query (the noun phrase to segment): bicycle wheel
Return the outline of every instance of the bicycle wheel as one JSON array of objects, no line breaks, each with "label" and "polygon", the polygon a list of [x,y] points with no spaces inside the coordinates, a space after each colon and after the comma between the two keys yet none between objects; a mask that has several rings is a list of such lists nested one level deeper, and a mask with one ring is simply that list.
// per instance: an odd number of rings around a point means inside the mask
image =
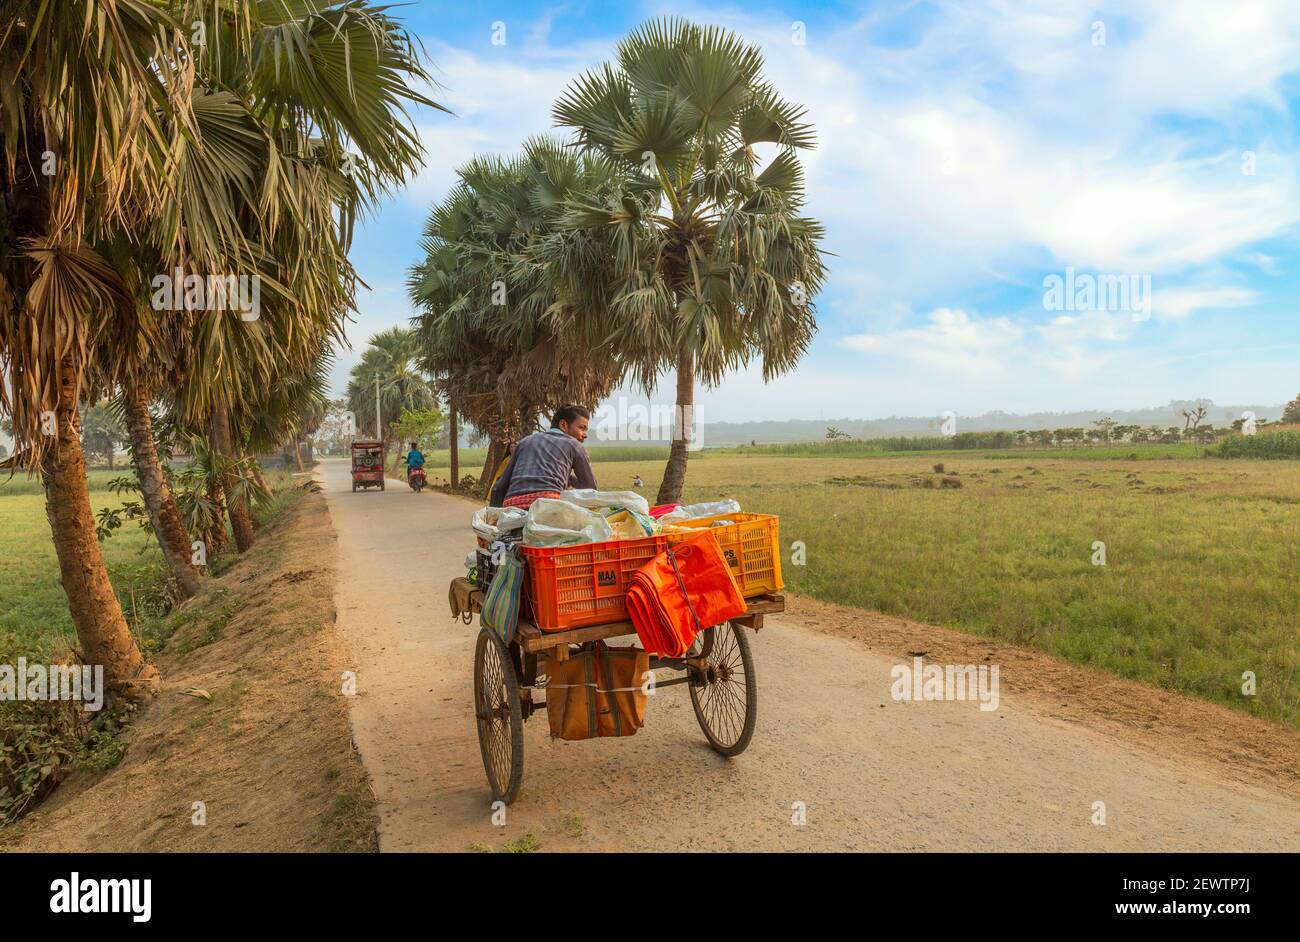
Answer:
[{"label": "bicycle wheel", "polygon": [[744,752],[752,738],[756,721],[756,688],[753,658],[745,628],[732,622],[707,629],[713,633],[712,646],[703,671],[690,669],[689,693],[697,719],[712,748],[724,756],[734,756]]},{"label": "bicycle wheel", "polygon": [[504,801],[508,805],[516,799],[521,784],[523,766],[522,715],[520,689],[509,650],[491,630],[484,628],[480,632],[477,640],[474,671],[474,701],[479,740],[485,769],[494,800]]}]

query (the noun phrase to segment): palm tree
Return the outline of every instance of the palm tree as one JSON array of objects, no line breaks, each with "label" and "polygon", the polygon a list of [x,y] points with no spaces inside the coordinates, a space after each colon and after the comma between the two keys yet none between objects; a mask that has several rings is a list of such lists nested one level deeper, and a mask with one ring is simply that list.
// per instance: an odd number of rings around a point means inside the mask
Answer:
[{"label": "palm tree", "polygon": [[595,404],[615,388],[624,371],[623,360],[601,345],[606,341],[601,317],[585,314],[563,300],[564,282],[599,274],[598,258],[611,250],[603,234],[593,235],[562,226],[566,198],[610,186],[614,169],[597,158],[585,158],[552,140],[529,140],[522,156],[508,159],[478,158],[458,169],[459,185],[431,211],[422,243],[425,258],[411,269],[407,288],[417,308],[422,365],[434,377],[449,406],[489,436],[488,456],[479,482],[486,487],[513,442],[536,427],[539,413],[568,402]]},{"label": "palm tree", "polygon": [[219,453],[204,435],[189,435],[187,446],[192,460],[176,474],[177,501],[185,526],[202,540],[209,556],[223,551],[227,541],[224,507],[233,501],[250,505],[255,499],[269,496],[253,474],[253,464],[246,459],[230,459]]},{"label": "palm tree", "polygon": [[[684,481],[697,375],[713,386],[729,371],[760,357],[765,381],[795,366],[816,331],[812,300],[823,283],[822,224],[800,213],[804,201],[802,171],[796,151],[813,146],[813,134],[802,109],[783,100],[763,78],[761,51],[725,30],[667,18],[645,23],[618,45],[616,60],[573,81],[554,109],[556,124],[573,129],[576,145],[619,168],[626,182],[619,193],[591,193],[567,200],[567,225],[612,236],[615,250],[604,258],[605,277],[565,282],[571,307],[580,312],[598,312],[606,304],[615,321],[608,342],[633,365],[642,384],[650,388],[661,370],[675,366],[679,424],[657,501],[677,501]],[[755,145],[774,144],[775,154],[764,166]]]},{"label": "palm tree", "polygon": [[[364,0],[330,4],[307,2],[227,6],[192,0],[183,21],[207,12],[207,40],[198,63],[213,92],[195,100],[195,113],[208,121],[209,147],[184,149],[181,190],[192,199],[177,199],[169,233],[177,265],[184,271],[248,274],[264,287],[256,317],[225,311],[200,317],[188,381],[177,393],[181,412],[196,429],[204,429],[221,456],[238,458],[245,431],[236,413],[283,370],[294,376],[306,372],[332,342],[343,339],[342,322],[353,305],[356,276],[347,257],[356,217],[419,166],[423,151],[404,108],[412,102],[445,111],[411,85],[428,79],[409,36],[381,7]],[[237,500],[226,507],[240,551],[254,542],[249,508]],[[233,480],[226,482],[227,498],[236,493]]]},{"label": "palm tree", "polygon": [[19,466],[41,472],[64,591],[86,661],[103,665],[107,684],[139,693],[150,689],[158,671],[146,663],[132,636],[106,572],[89,503],[77,403],[85,389],[90,354],[103,327],[131,305],[128,289],[94,244],[114,227],[146,230],[166,180],[167,158],[162,123],[169,115],[186,122],[191,71],[184,38],[164,10],[150,3],[73,0],[53,5],[42,0],[6,0],[0,23],[0,193],[5,209],[0,224],[0,360],[8,373],[8,391],[0,383],[0,409],[12,419]]},{"label": "palm tree", "polygon": [[[103,666],[110,685],[144,687],[156,675],[136,647],[104,568],[88,500],[76,402],[94,386],[121,385],[129,405],[153,399],[129,374],[150,375],[157,362],[141,299],[150,272],[255,274],[268,288],[260,322],[250,325],[228,312],[177,310],[192,346],[184,385],[166,392],[184,422],[208,428],[224,447],[233,448],[228,411],[280,361],[304,367],[340,329],[356,280],[345,255],[358,214],[417,165],[422,148],[402,106],[411,102],[440,107],[409,85],[427,79],[408,36],[381,8],[362,0],[323,5],[307,0],[259,4],[130,0],[4,0],[0,31],[0,189],[6,211],[0,219],[0,354],[11,388],[0,385],[0,407],[13,421],[21,466],[41,471],[68,605],[86,658]],[[187,25],[203,19],[207,44],[190,46]],[[212,490],[239,496],[239,481]]]},{"label": "palm tree", "polygon": [[151,408],[152,397],[143,381],[124,383],[119,400],[128,432],[131,458],[140,486],[143,501],[165,561],[182,598],[193,597],[201,587],[200,571],[193,563],[191,539],[160,458],[154,430],[154,419]]},{"label": "palm tree", "polygon": [[286,371],[265,389],[255,402],[247,403],[247,415],[240,417],[239,425],[245,429],[246,443],[240,452],[249,459],[255,474],[260,476],[253,455],[268,452],[288,442],[292,444],[299,471],[304,470],[297,443],[303,436],[313,434],[320,426],[329,408],[329,376],[333,360],[332,352],[324,351],[306,371]]},{"label": "palm tree", "polygon": [[[139,240],[133,232],[114,228],[98,245],[124,284],[133,303],[123,307],[99,335],[86,367],[95,387],[116,391],[116,404],[129,444],[129,451],[149,520],[179,595],[184,599],[195,595],[201,587],[200,570],[193,564],[191,542],[161,461],[155,436],[153,408],[161,393],[184,381],[189,365],[189,345],[195,325],[191,311],[155,311],[146,292],[150,273],[167,267],[160,250],[149,240]],[[177,122],[163,122],[163,127],[178,135]],[[158,216],[166,216],[166,208],[159,206]]]},{"label": "palm tree", "polygon": [[85,405],[81,414],[82,450],[106,456],[108,470],[114,470],[114,454],[118,445],[125,437],[123,427],[108,401]]},{"label": "palm tree", "polygon": [[[418,339],[411,329],[395,327],[372,336],[360,362],[352,368],[347,389],[349,407],[361,428],[375,428],[381,440],[388,441],[392,426],[400,416],[403,409],[424,409],[436,404],[436,395],[432,385],[417,363],[419,351]],[[379,397],[380,423],[375,422],[377,392]]]}]

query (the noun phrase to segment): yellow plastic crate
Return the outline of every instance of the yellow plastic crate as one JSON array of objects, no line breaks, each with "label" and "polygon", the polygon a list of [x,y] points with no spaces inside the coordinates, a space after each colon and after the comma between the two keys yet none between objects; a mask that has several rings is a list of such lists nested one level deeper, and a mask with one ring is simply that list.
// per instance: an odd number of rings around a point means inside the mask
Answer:
[{"label": "yellow plastic crate", "polygon": [[[742,595],[747,598],[780,591],[784,586],[781,570],[778,534],[779,518],[773,515],[745,513],[732,513],[678,522],[673,525],[695,529],[707,529],[714,534],[718,544],[729,564]],[[685,534],[665,533],[670,544],[686,538]],[[733,524],[721,526],[711,526],[717,520],[732,520]]]}]

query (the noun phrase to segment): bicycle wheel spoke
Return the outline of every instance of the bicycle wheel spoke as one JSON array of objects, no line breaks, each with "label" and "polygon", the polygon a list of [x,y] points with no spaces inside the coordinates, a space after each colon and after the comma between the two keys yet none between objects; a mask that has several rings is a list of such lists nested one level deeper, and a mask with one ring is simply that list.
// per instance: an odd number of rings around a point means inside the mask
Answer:
[{"label": "bicycle wheel spoke", "polygon": [[512,800],[519,773],[518,765],[520,757],[518,700],[512,693],[515,689],[513,664],[506,661],[508,654],[497,638],[483,632],[480,637],[476,654],[474,697],[477,723],[485,770],[494,795]]},{"label": "bicycle wheel spoke", "polygon": [[719,734],[719,739],[724,741],[724,745],[729,745],[734,742],[735,716],[726,683],[719,682],[713,685],[713,699],[715,723],[710,724],[715,726],[715,734]]},{"label": "bicycle wheel spoke", "polygon": [[709,653],[704,671],[697,673],[689,692],[699,722],[714,749],[728,756],[736,755],[745,749],[753,733],[755,710],[750,654],[744,628],[731,622],[709,628]]}]

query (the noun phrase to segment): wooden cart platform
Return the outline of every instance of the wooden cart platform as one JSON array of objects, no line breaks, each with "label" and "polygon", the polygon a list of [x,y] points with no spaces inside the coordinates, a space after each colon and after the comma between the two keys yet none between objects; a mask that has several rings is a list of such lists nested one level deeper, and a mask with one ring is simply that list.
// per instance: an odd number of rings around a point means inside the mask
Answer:
[{"label": "wooden cart platform", "polygon": [[[632,622],[627,620],[600,624],[556,632],[545,632],[531,623],[521,619],[517,629],[515,641],[524,652],[532,654],[548,652],[558,660],[565,660],[568,646],[599,640],[603,640],[635,634],[635,628]],[[783,612],[785,607],[784,595],[770,594],[747,599],[748,607],[746,613],[732,621],[755,630],[762,629],[764,615]],[[482,590],[475,590],[471,597],[474,612],[481,611],[483,596]]]}]

